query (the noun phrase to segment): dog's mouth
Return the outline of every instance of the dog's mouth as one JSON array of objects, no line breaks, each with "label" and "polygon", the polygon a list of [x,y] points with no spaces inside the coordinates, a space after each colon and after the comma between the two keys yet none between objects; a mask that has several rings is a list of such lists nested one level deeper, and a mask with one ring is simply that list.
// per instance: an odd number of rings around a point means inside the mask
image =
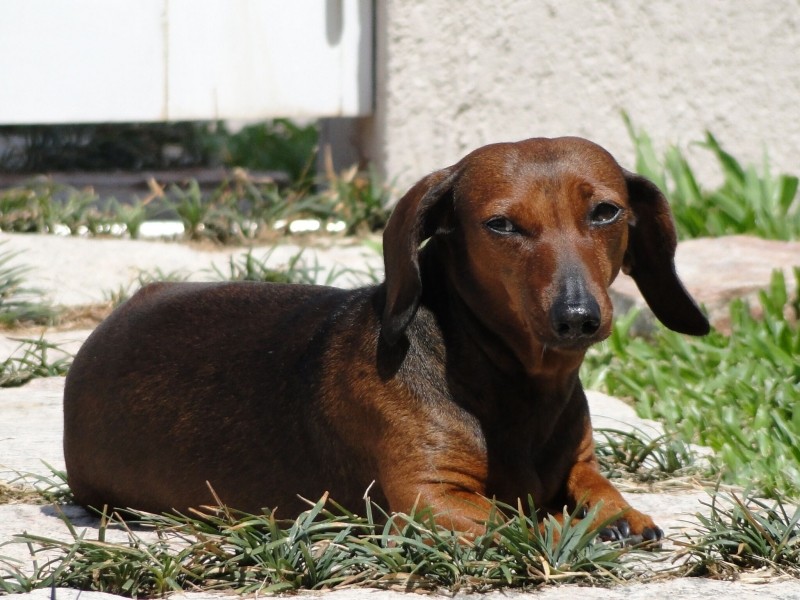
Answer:
[{"label": "dog's mouth", "polygon": [[568,353],[580,353],[584,352],[593,345],[605,340],[610,335],[610,327],[605,326],[601,326],[594,331],[588,334],[572,335],[566,336],[548,332],[548,334],[540,337],[542,346],[550,350],[558,351]]},{"label": "dog's mouth", "polygon": [[569,340],[571,341],[554,339],[542,344],[544,351],[553,351],[565,353],[583,353],[587,351],[589,347],[601,340]]}]

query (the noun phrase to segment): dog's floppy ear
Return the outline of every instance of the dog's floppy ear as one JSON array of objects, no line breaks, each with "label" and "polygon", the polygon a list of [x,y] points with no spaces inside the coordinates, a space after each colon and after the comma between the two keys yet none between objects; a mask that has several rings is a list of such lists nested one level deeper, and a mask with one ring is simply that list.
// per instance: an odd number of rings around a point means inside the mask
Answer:
[{"label": "dog's floppy ear", "polygon": [[453,166],[430,174],[415,184],[398,202],[390,218],[383,235],[386,298],[382,318],[382,335],[390,345],[394,345],[401,337],[416,313],[422,292],[422,284],[418,258],[421,243],[434,234],[438,225],[437,218],[443,199],[451,195],[452,186],[458,170]]},{"label": "dog's floppy ear", "polygon": [[676,274],[674,260],[677,238],[670,209],[666,199],[657,186],[644,177],[624,171],[629,199],[635,217],[629,231],[629,240],[622,269],[633,278],[647,303],[655,315],[664,325],[677,332],[693,335],[705,335],[710,331],[709,322],[686,290]]}]

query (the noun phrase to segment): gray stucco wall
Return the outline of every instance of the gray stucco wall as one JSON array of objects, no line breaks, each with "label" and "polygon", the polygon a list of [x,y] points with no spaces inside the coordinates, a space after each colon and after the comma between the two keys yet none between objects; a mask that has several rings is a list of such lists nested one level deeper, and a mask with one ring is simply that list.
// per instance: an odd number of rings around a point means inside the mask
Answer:
[{"label": "gray stucco wall", "polygon": [[[376,108],[374,116],[359,122],[361,151],[402,189],[429,171],[451,164],[473,148],[487,143],[536,136],[581,135],[607,147],[624,164],[632,167],[633,149],[619,112],[623,109],[664,148],[668,143],[686,144],[700,139],[709,128],[736,157],[759,164],[766,149],[776,169],[800,173],[800,2],[796,0],[595,0],[376,0]],[[705,152],[693,151],[702,172],[714,173]]]}]

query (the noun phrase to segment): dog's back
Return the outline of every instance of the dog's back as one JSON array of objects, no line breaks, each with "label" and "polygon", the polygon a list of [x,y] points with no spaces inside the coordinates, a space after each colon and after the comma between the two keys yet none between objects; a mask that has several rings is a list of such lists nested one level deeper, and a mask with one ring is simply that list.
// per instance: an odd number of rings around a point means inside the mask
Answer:
[{"label": "dog's back", "polygon": [[[331,434],[314,394],[331,330],[337,328],[340,315],[371,311],[371,289],[348,291],[316,286],[250,283],[167,283],[145,287],[103,323],[84,344],[68,375],[65,392],[65,455],[70,485],[78,502],[100,508],[104,505],[159,511],[197,506],[199,497],[214,502],[205,480],[221,493],[225,502],[242,510],[259,510],[254,498],[267,498],[287,515],[300,506],[296,493],[313,497],[321,490],[340,491],[339,497],[363,493],[371,481],[358,479],[359,457],[342,455],[345,445],[330,442]],[[355,471],[354,476],[335,480],[356,480],[358,490],[337,490],[325,475],[344,469]],[[378,323],[367,315],[360,323]]]}]

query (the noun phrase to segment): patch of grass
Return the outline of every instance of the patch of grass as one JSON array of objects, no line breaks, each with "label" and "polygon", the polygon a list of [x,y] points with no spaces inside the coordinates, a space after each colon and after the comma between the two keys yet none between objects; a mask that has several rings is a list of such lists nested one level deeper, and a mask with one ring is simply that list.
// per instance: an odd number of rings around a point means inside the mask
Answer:
[{"label": "patch of grass", "polygon": [[101,210],[99,197],[92,191],[39,183],[0,192],[0,231],[35,233],[54,233],[66,231],[73,235],[122,235],[126,233],[132,238],[138,238],[141,225],[146,219],[165,214],[177,215],[184,227],[184,238],[191,240],[207,240],[222,244],[236,244],[255,239],[276,237],[290,230],[292,221],[303,219],[319,220],[324,232],[328,224],[343,223],[346,236],[375,231],[385,225],[389,212],[386,207],[391,192],[390,188],[381,182],[374,170],[364,173],[351,168],[340,174],[329,173],[326,185],[319,191],[313,191],[310,185],[292,188],[281,188],[272,181],[255,179],[242,169],[235,169],[230,180],[224,182],[211,192],[204,191],[194,179],[183,185],[174,185],[166,192],[151,181],[151,192],[143,199],[138,199],[132,203],[121,203],[111,199]]},{"label": "patch of grass", "polygon": [[[347,284],[377,283],[379,278],[377,273],[371,270],[360,270],[345,268],[333,268],[321,277],[324,269],[315,258],[312,263],[305,259],[306,250],[302,249],[290,256],[284,264],[270,266],[270,260],[277,247],[271,247],[258,257],[252,249],[242,254],[230,257],[226,269],[215,265],[203,273],[203,278],[216,281],[244,281],[333,285],[346,276],[352,276],[352,280],[345,280]],[[169,281],[186,281],[188,276],[179,272],[164,272],[158,269],[152,271],[142,271],[133,282],[105,292],[104,297],[107,303],[97,308],[103,319],[108,314],[102,309],[106,307],[115,308],[127,300],[139,289],[151,283]]]},{"label": "patch of grass", "polygon": [[201,238],[213,203],[205,201],[197,181],[191,181],[185,190],[178,186],[172,186],[172,195],[176,198],[168,204],[176,212],[184,227],[184,233],[188,239],[196,240]]},{"label": "patch of grass", "polygon": [[326,186],[318,193],[306,188],[279,189],[274,183],[254,181],[245,171],[234,171],[234,178],[210,194],[203,193],[194,181],[185,188],[173,186],[166,201],[182,220],[188,239],[208,239],[225,244],[266,237],[273,237],[281,231],[288,232],[293,221],[304,219],[319,220],[324,232],[328,224],[343,222],[345,235],[355,235],[376,231],[386,224],[390,212],[386,207],[392,190],[378,179],[375,171],[361,172],[353,168],[339,174],[329,173]]},{"label": "patch of grass", "polygon": [[[227,269],[214,265],[202,275],[205,278],[216,281],[244,281],[333,285],[343,277],[350,275],[354,278],[348,284],[378,283],[378,275],[370,270],[358,270],[346,268],[333,268],[320,280],[324,268],[315,259],[312,263],[305,259],[306,250],[302,249],[290,256],[284,264],[270,266],[270,260],[277,247],[271,247],[258,257],[252,249],[242,254],[230,257],[227,265]],[[139,289],[151,283],[167,281],[185,281],[188,276],[178,272],[164,272],[157,268],[153,271],[142,271],[133,282],[105,292],[104,296],[110,308],[115,308],[127,300]]]},{"label": "patch of grass", "polygon": [[710,502],[705,504],[710,510],[708,516],[699,512],[696,516],[700,524],[697,533],[689,534],[686,552],[690,557],[688,565],[689,573],[695,575],[706,575],[727,578],[743,569],[768,569],[775,573],[784,573],[800,578],[800,507],[792,506],[782,498],[770,503],[752,498],[743,500],[734,493],[726,494],[714,494]]},{"label": "patch of grass", "polygon": [[61,504],[73,502],[74,498],[68,486],[66,472],[55,469],[47,463],[42,463],[51,471],[49,476],[28,473],[22,474],[16,479],[7,482],[0,482],[0,504],[15,503],[38,504],[57,503]]},{"label": "patch of grass", "polygon": [[721,186],[714,190],[704,190],[699,184],[696,176],[683,151],[674,145],[668,148],[662,158],[658,155],[648,134],[635,128],[627,114],[622,114],[636,150],[636,171],[655,182],[669,199],[679,234],[683,238],[737,234],[750,234],[771,239],[791,240],[800,239],[800,197],[798,193],[798,176],[784,174],[774,175],[766,155],[761,168],[743,165],[725,150],[711,133],[707,131],[705,140],[697,145],[711,152],[718,163],[723,179]]},{"label": "patch of grass", "polygon": [[54,468],[43,460],[43,464],[50,470],[50,475],[28,474],[24,474],[21,478],[25,485],[33,487],[42,497],[46,502],[61,504],[74,503],[74,497],[71,490],[68,485],[66,471]]},{"label": "patch of grass", "polygon": [[7,232],[30,233],[53,233],[55,224],[51,222],[53,199],[52,185],[35,185],[30,186],[14,188],[0,192],[0,229]]},{"label": "patch of grass", "polygon": [[274,246],[260,258],[255,257],[252,250],[238,257],[233,256],[229,258],[228,272],[224,272],[215,265],[213,271],[215,278],[226,281],[250,281],[280,283],[292,283],[315,284],[321,267],[317,266],[308,266],[302,259],[304,251],[300,251],[288,259],[286,266],[282,268],[278,268],[267,266],[268,261],[275,250]]},{"label": "patch of grass", "polygon": [[36,181],[30,184],[0,192],[0,230],[9,232],[26,233],[57,233],[62,228],[68,230],[71,235],[77,235],[85,231],[95,235],[109,231],[113,216],[107,211],[101,211],[97,206],[100,199],[91,189],[78,190],[69,186],[58,185],[48,181]]},{"label": "patch of grass", "polygon": [[0,363],[0,387],[18,387],[33,379],[38,378],[58,376],[64,376],[72,362],[72,356],[65,356],[52,361],[48,355],[48,351],[64,352],[56,345],[40,339],[19,339],[20,345],[9,357]]},{"label": "patch of grass", "polygon": [[104,293],[105,300],[114,308],[115,308],[127,300],[137,291],[146,285],[153,283],[168,281],[185,281],[187,276],[178,272],[170,272],[166,273],[156,268],[154,271],[140,271],[136,279],[128,285],[122,285],[115,290],[111,290]]},{"label": "patch of grass", "polygon": [[144,200],[138,199],[129,204],[121,203],[114,198],[110,199],[106,215],[103,219],[91,219],[92,215],[87,213],[83,225],[90,234],[95,235],[101,230],[96,226],[104,220],[108,223],[113,221],[117,221],[124,226],[125,230],[131,239],[138,239],[141,227],[148,217],[148,204],[153,197]]},{"label": "patch of grass", "polygon": [[312,264],[304,258],[306,250],[302,249],[287,259],[286,264],[278,266],[269,266],[270,259],[277,247],[273,247],[265,252],[260,258],[256,257],[251,250],[242,255],[230,257],[227,272],[214,265],[210,273],[214,279],[225,281],[245,281],[331,285],[339,283],[342,277],[352,276],[343,283],[350,285],[361,285],[378,283],[379,279],[378,274],[372,269],[361,270],[348,268],[333,268],[326,273],[324,280],[319,279],[324,270],[315,257]]},{"label": "patch of grass", "polygon": [[[74,236],[87,234],[92,236],[107,235],[121,235],[126,232],[133,238],[138,237],[138,230],[148,214],[145,209],[146,201],[138,200],[131,204],[120,203],[112,199],[101,209],[101,198],[91,189],[78,189],[45,181],[0,192],[0,230],[9,232],[57,234],[67,231]],[[122,223],[122,228],[114,226]]]},{"label": "patch of grass", "polygon": [[330,213],[345,223],[345,234],[354,235],[360,232],[373,232],[384,228],[391,212],[388,208],[391,199],[392,187],[382,181],[374,167],[370,166],[367,171],[359,170],[356,165],[338,174],[333,169],[329,154],[326,158],[326,170],[327,188],[321,194],[329,208]]},{"label": "patch of grass", "polygon": [[[19,252],[0,251],[0,324],[7,327],[27,323],[41,324],[51,322],[56,316],[57,312],[49,303],[44,300],[42,292],[38,289],[27,287],[24,276],[31,270],[23,265],[13,265],[9,263],[18,256]],[[5,242],[0,242],[1,249]]]},{"label": "patch of grass", "polygon": [[[55,552],[56,556],[35,561],[33,575],[25,575],[18,566],[8,564],[0,580],[0,588],[7,593],[62,586],[119,594],[130,597],[159,595],[187,589],[232,590],[243,593],[277,593],[303,589],[319,590],[347,586],[392,587],[405,590],[487,590],[500,587],[534,587],[549,583],[580,581],[596,583],[616,582],[634,575],[622,557],[636,550],[618,543],[598,543],[597,528],[589,527],[593,513],[583,520],[564,514],[563,524],[550,517],[540,528],[533,507],[499,507],[490,520],[487,534],[470,539],[436,526],[430,514],[388,515],[368,503],[362,518],[323,498],[294,521],[280,521],[272,514],[249,515],[224,508],[208,509],[198,517],[137,514],[139,528],[155,529],[156,535],[145,540],[118,518],[103,517],[97,541],[88,539],[64,519],[73,539],[67,542],[25,534],[14,541],[28,544],[35,555]],[[124,543],[107,542],[107,532],[111,526],[121,527],[129,539]]]},{"label": "patch of grass", "polygon": [[232,244],[252,239],[277,236],[275,225],[279,220],[308,216],[326,218],[325,214],[321,215],[315,198],[306,193],[279,189],[277,185],[268,181],[262,182],[254,181],[244,170],[235,170],[232,181],[226,181],[210,193],[204,192],[195,181],[190,181],[187,186],[172,186],[162,202],[178,215],[184,226],[184,237],[193,240],[208,240],[222,244]]},{"label": "patch of grass", "polygon": [[70,235],[77,236],[90,220],[88,216],[94,203],[98,202],[98,197],[90,190],[85,190],[69,189],[67,193],[67,198],[63,203],[54,201],[50,203],[49,208],[51,215],[51,221],[53,224],[48,229],[52,231],[57,223],[65,226],[69,229]]},{"label": "patch of grass", "polygon": [[[756,319],[745,302],[737,301],[730,305],[732,332],[729,337],[716,332],[702,338],[689,338],[658,326],[652,339],[634,338],[627,333],[636,315],[620,318],[610,338],[590,352],[584,364],[584,380],[588,387],[598,387],[615,396],[633,399],[640,416],[664,421],[667,431],[676,433],[682,440],[711,447],[718,455],[727,481],[749,486],[765,495],[800,494],[800,363],[800,329],[797,324],[800,314],[800,302],[789,297],[783,274],[776,271],[769,289],[759,294],[763,317]],[[800,270],[796,270],[796,277],[800,282]]]},{"label": "patch of grass", "polygon": [[686,443],[672,435],[666,434],[653,438],[642,433],[600,428],[594,431],[596,452],[602,473],[610,479],[624,479],[642,483],[648,483],[681,477],[692,476],[709,477],[708,466],[701,466],[696,454]]},{"label": "patch of grass", "polygon": [[298,218],[313,218],[326,219],[329,215],[312,194],[290,190],[281,190],[273,183],[258,183],[252,180],[245,171],[236,171],[233,181],[225,182],[211,193],[204,192],[196,181],[190,181],[187,186],[172,186],[163,199],[164,204],[178,215],[184,226],[184,236],[191,240],[208,240],[222,244],[231,244],[264,237],[274,237],[280,233],[276,231],[276,224]]},{"label": "patch of grass", "polygon": [[229,133],[219,124],[217,133],[220,141],[222,159],[225,164],[232,166],[258,170],[286,172],[297,187],[310,183],[310,175],[315,160],[319,134],[317,124],[300,125],[287,119],[276,119],[248,126],[233,134]]},{"label": "patch of grass", "polygon": [[[0,557],[0,593],[23,593],[39,588],[64,587],[105,592],[130,597],[154,597],[177,591],[233,591],[246,594],[279,593],[360,586],[409,591],[483,592],[506,588],[534,589],[547,584],[576,583],[607,585],[634,579],[646,581],[654,577],[699,576],[733,578],[750,569],[800,577],[800,509],[783,498],[770,502],[716,489],[711,491],[706,511],[696,514],[687,531],[671,538],[678,551],[663,550],[648,544],[634,547],[598,541],[598,532],[619,517],[591,526],[598,506],[583,518],[564,512],[560,520],[550,515],[539,524],[532,502],[514,507],[497,503],[488,520],[486,534],[474,537],[438,527],[429,511],[414,511],[411,515],[389,514],[367,500],[361,517],[324,497],[294,520],[280,520],[273,513],[247,514],[223,506],[207,507],[188,515],[132,513],[126,521],[117,514],[101,515],[96,540],[77,530],[63,513],[62,518],[71,539],[63,540],[22,533],[6,543],[26,543],[32,556],[30,565]],[[10,488],[12,496],[3,501],[72,502],[64,473],[51,469],[52,477],[24,477],[24,485],[0,486],[0,495]],[[668,559],[681,565],[667,570],[655,564]]]}]

